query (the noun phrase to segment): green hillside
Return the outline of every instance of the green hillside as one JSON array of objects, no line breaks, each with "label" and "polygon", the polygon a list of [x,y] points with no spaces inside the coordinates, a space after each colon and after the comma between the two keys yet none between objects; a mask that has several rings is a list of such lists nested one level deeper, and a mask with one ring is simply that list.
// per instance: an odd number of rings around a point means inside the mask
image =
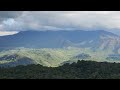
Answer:
[{"label": "green hillside", "polygon": [[[107,57],[111,54],[113,54],[112,50],[98,50],[94,51],[89,48],[81,48],[70,47],[66,48],[59,48],[55,49],[45,48],[40,49],[26,48],[17,48],[12,50],[2,51],[0,53],[0,64],[6,64],[12,62],[13,62],[20,60],[24,60],[19,58],[27,58],[31,59],[34,63],[43,65],[44,66],[52,67],[56,67],[66,62],[77,62],[79,60],[91,60],[100,62],[103,61],[116,62],[120,62],[120,60],[112,60]],[[10,58],[11,56],[15,56],[16,54],[16,58]],[[87,58],[84,57],[87,56]],[[5,57],[7,58],[4,58]]]}]

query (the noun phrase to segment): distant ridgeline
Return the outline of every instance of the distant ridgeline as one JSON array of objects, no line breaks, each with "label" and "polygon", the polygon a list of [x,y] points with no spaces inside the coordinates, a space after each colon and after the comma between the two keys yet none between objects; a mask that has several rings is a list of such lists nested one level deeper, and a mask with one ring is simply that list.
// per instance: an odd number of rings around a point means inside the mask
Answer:
[{"label": "distant ridgeline", "polygon": [[118,49],[120,48],[120,37],[112,33],[105,31],[101,30],[93,31],[87,31],[77,30],[69,31],[62,30],[58,31],[22,31],[16,34],[12,35],[4,36],[0,36],[0,49],[4,50],[5,49],[13,49],[17,47],[34,48],[58,48],[69,47],[69,46],[73,47],[88,48],[88,47],[92,49],[93,50],[100,49],[102,50],[107,49],[111,49],[116,53],[118,53]]}]

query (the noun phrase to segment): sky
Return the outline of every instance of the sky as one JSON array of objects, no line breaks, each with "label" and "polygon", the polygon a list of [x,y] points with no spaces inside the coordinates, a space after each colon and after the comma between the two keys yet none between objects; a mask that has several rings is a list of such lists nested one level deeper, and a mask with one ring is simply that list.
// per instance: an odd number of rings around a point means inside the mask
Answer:
[{"label": "sky", "polygon": [[120,11],[0,11],[0,36],[14,34],[20,31],[31,30],[41,30],[39,31],[48,30],[104,30],[112,32],[120,35]]}]

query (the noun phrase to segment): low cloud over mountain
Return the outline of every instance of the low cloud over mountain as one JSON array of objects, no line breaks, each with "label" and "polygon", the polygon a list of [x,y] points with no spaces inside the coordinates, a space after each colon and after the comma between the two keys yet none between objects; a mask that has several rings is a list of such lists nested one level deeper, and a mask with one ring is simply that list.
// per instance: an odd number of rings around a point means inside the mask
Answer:
[{"label": "low cloud over mountain", "polygon": [[[119,31],[120,27],[119,22],[120,24],[120,12],[118,11],[0,11],[0,31],[6,31],[12,34],[13,34],[13,31],[17,31],[32,30],[81,30],[79,29],[86,30],[99,30],[101,29],[114,32],[114,30],[115,30]],[[1,32],[0,34],[1,36]]]}]

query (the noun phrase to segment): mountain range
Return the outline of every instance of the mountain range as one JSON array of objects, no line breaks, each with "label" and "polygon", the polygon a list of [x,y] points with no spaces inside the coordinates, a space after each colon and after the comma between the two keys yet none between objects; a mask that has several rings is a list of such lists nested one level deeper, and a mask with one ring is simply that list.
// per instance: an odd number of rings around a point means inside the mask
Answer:
[{"label": "mountain range", "polygon": [[103,30],[89,31],[79,30],[67,31],[63,30],[57,31],[38,31],[31,30],[27,31],[22,31],[14,35],[0,36],[0,66],[14,66],[21,65],[36,64],[40,64],[44,66],[46,66],[55,67],[63,64],[67,62],[77,62],[75,61],[80,60],[84,59],[86,60],[101,61],[112,61],[119,62],[120,60],[119,47],[120,49],[120,36],[117,35]]},{"label": "mountain range", "polygon": [[107,49],[111,48],[113,51],[117,53],[119,48],[120,48],[120,37],[117,35],[113,34],[113,33],[101,30],[93,31],[81,31],[83,30],[67,31],[62,30],[60,31],[22,31],[16,34],[12,35],[4,36],[0,36],[0,49],[7,49],[19,47],[32,48],[62,48],[71,46],[72,47],[77,47],[84,48],[89,47],[94,50],[99,49]]}]

